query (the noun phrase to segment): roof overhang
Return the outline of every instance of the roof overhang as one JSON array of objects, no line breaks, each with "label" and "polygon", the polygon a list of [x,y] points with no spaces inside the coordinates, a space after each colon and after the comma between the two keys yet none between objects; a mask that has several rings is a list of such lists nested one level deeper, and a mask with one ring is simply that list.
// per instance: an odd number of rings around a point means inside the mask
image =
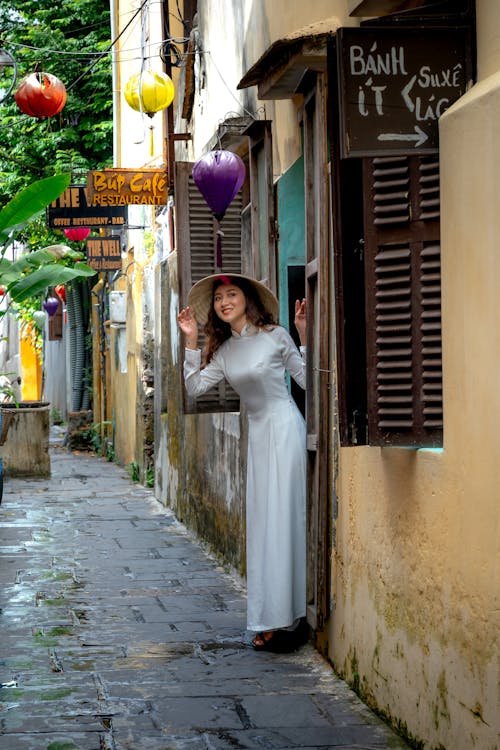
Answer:
[{"label": "roof overhang", "polygon": [[428,7],[439,4],[440,0],[349,0],[348,7],[349,14],[352,16],[380,16]]},{"label": "roof overhang", "polygon": [[256,85],[258,89],[258,98],[262,100],[287,99],[299,91],[301,82],[308,71],[326,71],[327,59],[327,43],[341,25],[341,21],[336,17],[332,17],[303,28],[275,41],[247,72],[240,81],[237,88],[241,89]]},{"label": "roof overhang", "polygon": [[237,117],[228,118],[218,125],[217,130],[205,146],[203,150],[204,153],[216,149],[226,149],[234,152],[241,156],[245,154],[248,149],[248,138],[246,132],[247,128],[254,122],[253,118],[249,116]]}]

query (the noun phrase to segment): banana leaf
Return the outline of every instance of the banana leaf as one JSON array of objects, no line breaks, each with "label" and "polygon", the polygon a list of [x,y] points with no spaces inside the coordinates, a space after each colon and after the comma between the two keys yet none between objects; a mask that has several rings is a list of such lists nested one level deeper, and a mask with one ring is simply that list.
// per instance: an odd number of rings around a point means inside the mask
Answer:
[{"label": "banana leaf", "polygon": [[25,275],[20,279],[8,285],[7,290],[13,300],[19,303],[30,297],[43,293],[47,288],[60,284],[64,284],[74,279],[93,277],[97,271],[86,264],[78,261],[74,266],[69,267],[54,263],[48,265],[42,266],[30,273]]},{"label": "banana leaf", "polygon": [[40,180],[23,189],[0,210],[0,245],[4,245],[13,231],[17,231],[22,228],[42,211],[66,189],[70,183],[71,174],[61,174]]}]

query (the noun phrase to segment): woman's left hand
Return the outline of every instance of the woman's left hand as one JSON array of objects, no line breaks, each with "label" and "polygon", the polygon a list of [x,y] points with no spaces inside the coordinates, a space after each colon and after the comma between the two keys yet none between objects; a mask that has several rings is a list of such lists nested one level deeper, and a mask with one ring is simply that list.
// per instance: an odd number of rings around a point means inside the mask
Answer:
[{"label": "woman's left hand", "polygon": [[307,313],[306,300],[305,298],[301,301],[296,299],[295,306],[295,312],[294,323],[300,338],[301,345],[305,346],[306,342],[306,331]]}]

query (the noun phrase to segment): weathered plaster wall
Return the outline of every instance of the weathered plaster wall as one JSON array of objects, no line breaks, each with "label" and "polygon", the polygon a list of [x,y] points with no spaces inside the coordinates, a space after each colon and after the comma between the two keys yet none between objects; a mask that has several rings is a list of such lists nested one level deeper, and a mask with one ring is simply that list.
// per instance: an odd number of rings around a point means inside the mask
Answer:
[{"label": "weathered plaster wall", "polygon": [[154,346],[153,341],[154,309],[153,259],[145,241],[153,219],[150,207],[134,207],[145,230],[134,230],[135,237],[131,241],[130,250],[123,266],[123,273],[113,285],[113,290],[124,289],[126,297],[126,326],[110,328],[110,350],[111,354],[113,419],[115,431],[115,449],[118,460],[126,465],[132,462],[138,465],[142,481],[153,465],[154,441],[153,391],[154,385]]},{"label": "weathered plaster wall", "polygon": [[497,381],[500,364],[500,315],[497,302],[500,271],[498,256],[500,173],[500,152],[496,126],[500,117],[500,72],[492,72],[492,64],[499,68],[500,18],[495,3],[477,2],[480,69],[491,72],[444,115],[440,123],[442,206],[442,280],[445,430],[443,451],[361,448],[341,449],[338,492],[337,548],[333,568],[336,608],[331,621],[330,645],[333,662],[376,707],[395,719],[403,716],[409,735],[426,740],[424,747],[452,750],[494,750],[500,745],[499,656],[499,495],[497,419],[500,412],[500,392]]},{"label": "weathered plaster wall", "polygon": [[[23,406],[13,410],[12,419],[10,423],[5,443],[0,448],[4,471],[7,476],[23,476],[46,477],[51,475],[51,465],[49,451],[50,405],[46,404],[35,406]],[[10,416],[5,415],[6,420]]]},{"label": "weathered plaster wall", "polygon": [[[290,3],[285,0],[243,0],[235,4],[224,0],[207,0],[198,7],[200,43],[203,50],[197,70],[196,97],[190,130],[193,134],[192,147],[178,146],[177,156],[186,160],[200,157],[216,130],[219,123],[229,116],[250,114],[259,119],[273,120],[273,170],[276,178],[290,167],[301,155],[301,140],[296,108],[298,103],[293,100],[271,101],[258,101],[256,87],[237,91],[237,85],[243,76],[258,60],[273,42],[316,22],[334,17],[341,19],[344,25],[356,25],[358,21],[347,16],[346,0],[314,0],[308,3]],[[213,23],[213,18],[224,18],[224,23]]]},{"label": "weathered plaster wall", "polygon": [[[498,555],[497,516],[498,485],[486,463],[467,460],[469,429],[462,433],[462,445],[445,448],[444,452],[366,448],[341,450],[338,492],[337,548],[334,563],[334,591],[336,603],[330,636],[331,657],[336,668],[358,687],[366,699],[396,722],[403,717],[410,736],[429,739],[428,748],[439,745],[456,750],[494,750],[498,725],[498,583],[493,562]],[[458,402],[447,410],[448,429],[459,431],[452,412],[461,409]],[[491,477],[485,481],[483,471]]]}]

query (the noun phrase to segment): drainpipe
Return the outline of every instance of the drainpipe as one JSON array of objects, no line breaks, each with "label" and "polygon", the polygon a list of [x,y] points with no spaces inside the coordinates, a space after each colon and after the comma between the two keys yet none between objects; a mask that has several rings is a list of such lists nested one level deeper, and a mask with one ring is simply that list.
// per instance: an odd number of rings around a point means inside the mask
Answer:
[{"label": "drainpipe", "polygon": [[[116,46],[113,45],[111,54],[112,68],[112,92],[113,114],[113,163],[115,167],[119,165],[119,136],[118,127],[120,111],[120,98],[118,88],[119,80],[116,53]],[[113,43],[117,36],[118,18],[118,4],[119,0],[110,0],[110,25],[111,41]]]}]

